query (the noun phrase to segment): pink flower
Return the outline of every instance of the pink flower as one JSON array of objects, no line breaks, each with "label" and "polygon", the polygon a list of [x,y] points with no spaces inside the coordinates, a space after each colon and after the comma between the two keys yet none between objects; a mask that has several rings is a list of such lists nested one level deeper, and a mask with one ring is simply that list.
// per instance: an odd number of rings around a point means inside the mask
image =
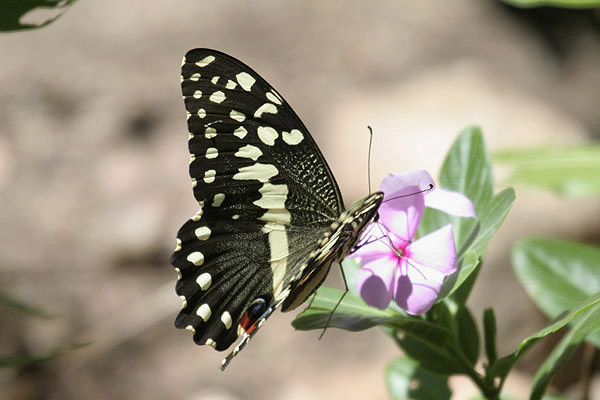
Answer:
[{"label": "pink flower", "polygon": [[421,314],[427,312],[435,302],[445,278],[457,270],[457,259],[452,226],[449,224],[416,240],[414,240],[425,206],[432,207],[451,214],[466,217],[476,217],[472,203],[462,194],[434,187],[434,181],[426,171],[421,170],[395,175],[386,175],[380,186],[380,191],[384,192],[385,197],[379,209],[379,220],[370,225],[362,239],[363,245],[351,255],[362,267],[357,277],[357,284],[359,293],[366,303],[380,309],[386,309],[392,299],[410,314]]}]

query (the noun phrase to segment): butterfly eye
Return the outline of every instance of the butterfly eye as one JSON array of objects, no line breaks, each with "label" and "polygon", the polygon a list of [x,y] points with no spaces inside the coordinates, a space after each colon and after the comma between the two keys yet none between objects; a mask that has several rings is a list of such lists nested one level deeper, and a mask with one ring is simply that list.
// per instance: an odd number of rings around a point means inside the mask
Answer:
[{"label": "butterfly eye", "polygon": [[258,297],[251,303],[247,311],[247,315],[249,319],[253,321],[259,319],[263,315],[267,308],[267,304],[266,300],[262,297]]}]

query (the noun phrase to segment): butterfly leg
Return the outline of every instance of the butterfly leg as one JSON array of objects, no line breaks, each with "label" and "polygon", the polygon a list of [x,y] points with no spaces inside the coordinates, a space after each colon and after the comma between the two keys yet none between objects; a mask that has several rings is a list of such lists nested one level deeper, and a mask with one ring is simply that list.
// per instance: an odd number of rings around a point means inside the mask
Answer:
[{"label": "butterfly leg", "polygon": [[324,328],[319,337],[319,340],[323,337],[329,325],[336,310],[341,303],[348,292],[349,290],[345,273],[342,265],[340,260],[339,264],[342,277],[343,278],[344,288],[345,289],[343,293],[330,313]]}]

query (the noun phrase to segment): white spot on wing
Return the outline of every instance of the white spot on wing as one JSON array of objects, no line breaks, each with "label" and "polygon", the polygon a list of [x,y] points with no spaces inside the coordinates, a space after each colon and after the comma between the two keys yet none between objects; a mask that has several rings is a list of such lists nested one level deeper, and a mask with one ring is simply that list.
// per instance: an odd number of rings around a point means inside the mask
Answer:
[{"label": "white spot on wing", "polygon": [[262,152],[258,147],[251,145],[247,145],[242,147],[234,154],[236,157],[253,159],[251,160],[255,161],[263,154]]},{"label": "white spot on wing", "polygon": [[221,320],[225,326],[226,329],[230,329],[232,325],[232,319],[230,314],[228,311],[224,311],[222,315],[221,316]]},{"label": "white spot on wing", "polygon": [[230,118],[238,122],[243,122],[246,118],[246,116],[242,113],[238,111],[234,110],[231,110],[230,113]]},{"label": "white spot on wing", "polygon": [[201,207],[191,218],[192,220],[196,222],[200,220],[201,218],[203,213],[203,209]]},{"label": "white spot on wing", "polygon": [[273,128],[268,126],[260,126],[257,130],[258,135],[260,140],[264,143],[270,146],[274,146],[275,139],[277,139],[278,135],[277,131]]},{"label": "white spot on wing", "polygon": [[222,103],[225,99],[226,98],[225,94],[221,91],[217,91],[213,93],[212,93],[209,98],[210,101],[218,104]]},{"label": "white spot on wing", "polygon": [[205,138],[207,139],[211,139],[217,136],[216,129],[212,127],[207,127],[205,130]]},{"label": "white spot on wing", "polygon": [[181,295],[179,296],[182,304],[181,303],[181,308],[183,309],[187,307],[187,299],[185,298],[186,297]]},{"label": "white spot on wing", "polygon": [[212,312],[208,304],[204,303],[197,309],[196,314],[200,317],[206,322],[211,316]]},{"label": "white spot on wing", "polygon": [[242,139],[247,135],[248,131],[242,126],[241,126],[234,130],[233,134],[239,138]]},{"label": "white spot on wing", "polygon": [[274,104],[270,103],[265,103],[259,107],[254,114],[255,119],[256,118],[260,118],[264,112],[265,113],[276,114],[278,111],[277,107]]},{"label": "white spot on wing", "polygon": [[195,156],[196,155],[192,154],[190,156],[189,164],[193,163],[195,160]]},{"label": "white spot on wing", "polygon": [[210,237],[211,231],[207,226],[203,226],[196,229],[195,232],[196,237],[200,240],[206,240]]},{"label": "white spot on wing", "polygon": [[201,252],[197,251],[192,253],[191,253],[187,256],[187,260],[196,266],[199,266],[203,264],[204,260],[204,256]]},{"label": "white spot on wing", "polygon": [[215,85],[217,84],[220,77],[219,76],[215,76],[211,79],[211,83]]},{"label": "white spot on wing", "polygon": [[194,335],[195,333],[196,332],[194,327],[191,325],[187,325],[185,329],[193,333]]},{"label": "white spot on wing", "polygon": [[200,99],[202,95],[202,92],[200,90],[196,90],[193,95],[194,98],[196,99]]},{"label": "white spot on wing", "polygon": [[182,242],[181,241],[179,238],[176,238],[176,248],[175,246],[174,252],[180,251],[181,249]]},{"label": "white spot on wing", "polygon": [[213,203],[210,205],[213,207],[220,207],[225,198],[225,194],[221,193],[216,193],[213,199]]},{"label": "white spot on wing", "polygon": [[259,190],[261,197],[253,203],[262,208],[267,210],[259,219],[266,222],[262,231],[268,234],[268,239],[270,254],[270,266],[272,270],[273,278],[273,292],[276,297],[281,295],[289,251],[288,241],[286,227],[291,221],[291,215],[285,207],[288,193],[288,187],[284,184],[273,184],[266,182]]},{"label": "white spot on wing", "polygon": [[212,283],[212,278],[210,274],[208,273],[201,273],[196,280],[197,284],[200,286],[201,290],[205,291],[210,288],[210,287]]},{"label": "white spot on wing", "polygon": [[206,66],[215,60],[215,57],[211,55],[207,56],[201,60],[195,63],[198,67],[204,67]]},{"label": "white spot on wing", "polygon": [[296,145],[300,143],[304,138],[304,137],[301,131],[297,129],[293,129],[289,132],[282,132],[282,138],[287,144],[292,145]]},{"label": "white spot on wing", "polygon": [[181,270],[179,268],[175,268],[175,269],[177,276],[177,280],[180,280],[182,277]]},{"label": "white spot on wing", "polygon": [[204,118],[206,117],[206,113],[205,109],[201,108],[197,111],[197,114],[199,118]]},{"label": "white spot on wing", "polygon": [[208,148],[207,149],[205,155],[206,158],[209,159],[213,159],[217,157],[218,155],[218,151],[216,148],[212,147]]},{"label": "white spot on wing", "polygon": [[215,180],[216,172],[216,171],[211,169],[206,171],[204,177],[204,182],[207,183],[211,183]]},{"label": "white spot on wing", "polygon": [[250,91],[252,87],[256,80],[249,74],[245,72],[242,72],[238,74],[237,73],[236,78],[238,82],[243,89],[247,91]]},{"label": "white spot on wing", "polygon": [[260,182],[268,182],[272,177],[276,176],[279,172],[275,166],[271,164],[256,163],[252,165],[240,168],[238,173],[236,173],[233,177],[234,180],[257,180]]},{"label": "white spot on wing", "polygon": [[275,93],[271,92],[267,92],[266,95],[267,99],[278,105],[282,105],[282,101],[281,100]]},{"label": "white spot on wing", "polygon": [[205,343],[205,345],[207,345],[215,349],[216,349],[217,343],[212,339],[208,338]]},{"label": "white spot on wing", "polygon": [[189,79],[192,81],[198,81],[200,79],[201,75],[200,73],[195,73],[191,75]]},{"label": "white spot on wing", "polygon": [[262,229],[262,231],[268,234],[268,240],[270,252],[270,266],[272,270],[273,294],[277,298],[282,290],[282,286],[285,275],[287,260],[289,254],[289,250],[286,230],[284,225],[268,222]]},{"label": "white spot on wing", "polygon": [[226,89],[230,89],[231,90],[236,88],[237,87],[237,83],[229,79],[225,87]]},{"label": "white spot on wing", "polygon": [[[287,199],[288,192],[288,188],[286,184],[276,184],[266,183],[258,190],[261,194],[261,198],[252,203],[263,209],[274,210],[285,210],[285,203]],[[261,217],[261,221],[265,219]],[[289,219],[287,222],[289,223]],[[289,211],[288,216],[289,218]]]}]

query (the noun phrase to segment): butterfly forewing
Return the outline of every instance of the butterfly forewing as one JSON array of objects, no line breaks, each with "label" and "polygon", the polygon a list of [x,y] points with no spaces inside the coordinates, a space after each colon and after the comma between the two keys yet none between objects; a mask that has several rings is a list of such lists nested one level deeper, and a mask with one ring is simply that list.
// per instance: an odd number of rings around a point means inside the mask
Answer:
[{"label": "butterfly forewing", "polygon": [[[236,189],[230,187],[232,178],[239,188],[235,193],[237,199],[242,195],[249,196],[243,204],[250,205],[261,196],[257,191],[266,183],[288,185],[289,210],[294,225],[299,218],[300,224],[335,219],[343,210],[341,195],[330,170],[306,128],[285,100],[271,86],[249,67],[228,55],[213,50],[195,49],[186,54],[182,68],[182,89],[186,107],[190,134],[189,147],[192,159],[190,166],[191,178],[197,182],[193,192],[198,201],[206,200],[207,193],[220,188]],[[255,220],[254,215],[247,215],[248,219]],[[208,182],[212,185],[201,185]]]}]

